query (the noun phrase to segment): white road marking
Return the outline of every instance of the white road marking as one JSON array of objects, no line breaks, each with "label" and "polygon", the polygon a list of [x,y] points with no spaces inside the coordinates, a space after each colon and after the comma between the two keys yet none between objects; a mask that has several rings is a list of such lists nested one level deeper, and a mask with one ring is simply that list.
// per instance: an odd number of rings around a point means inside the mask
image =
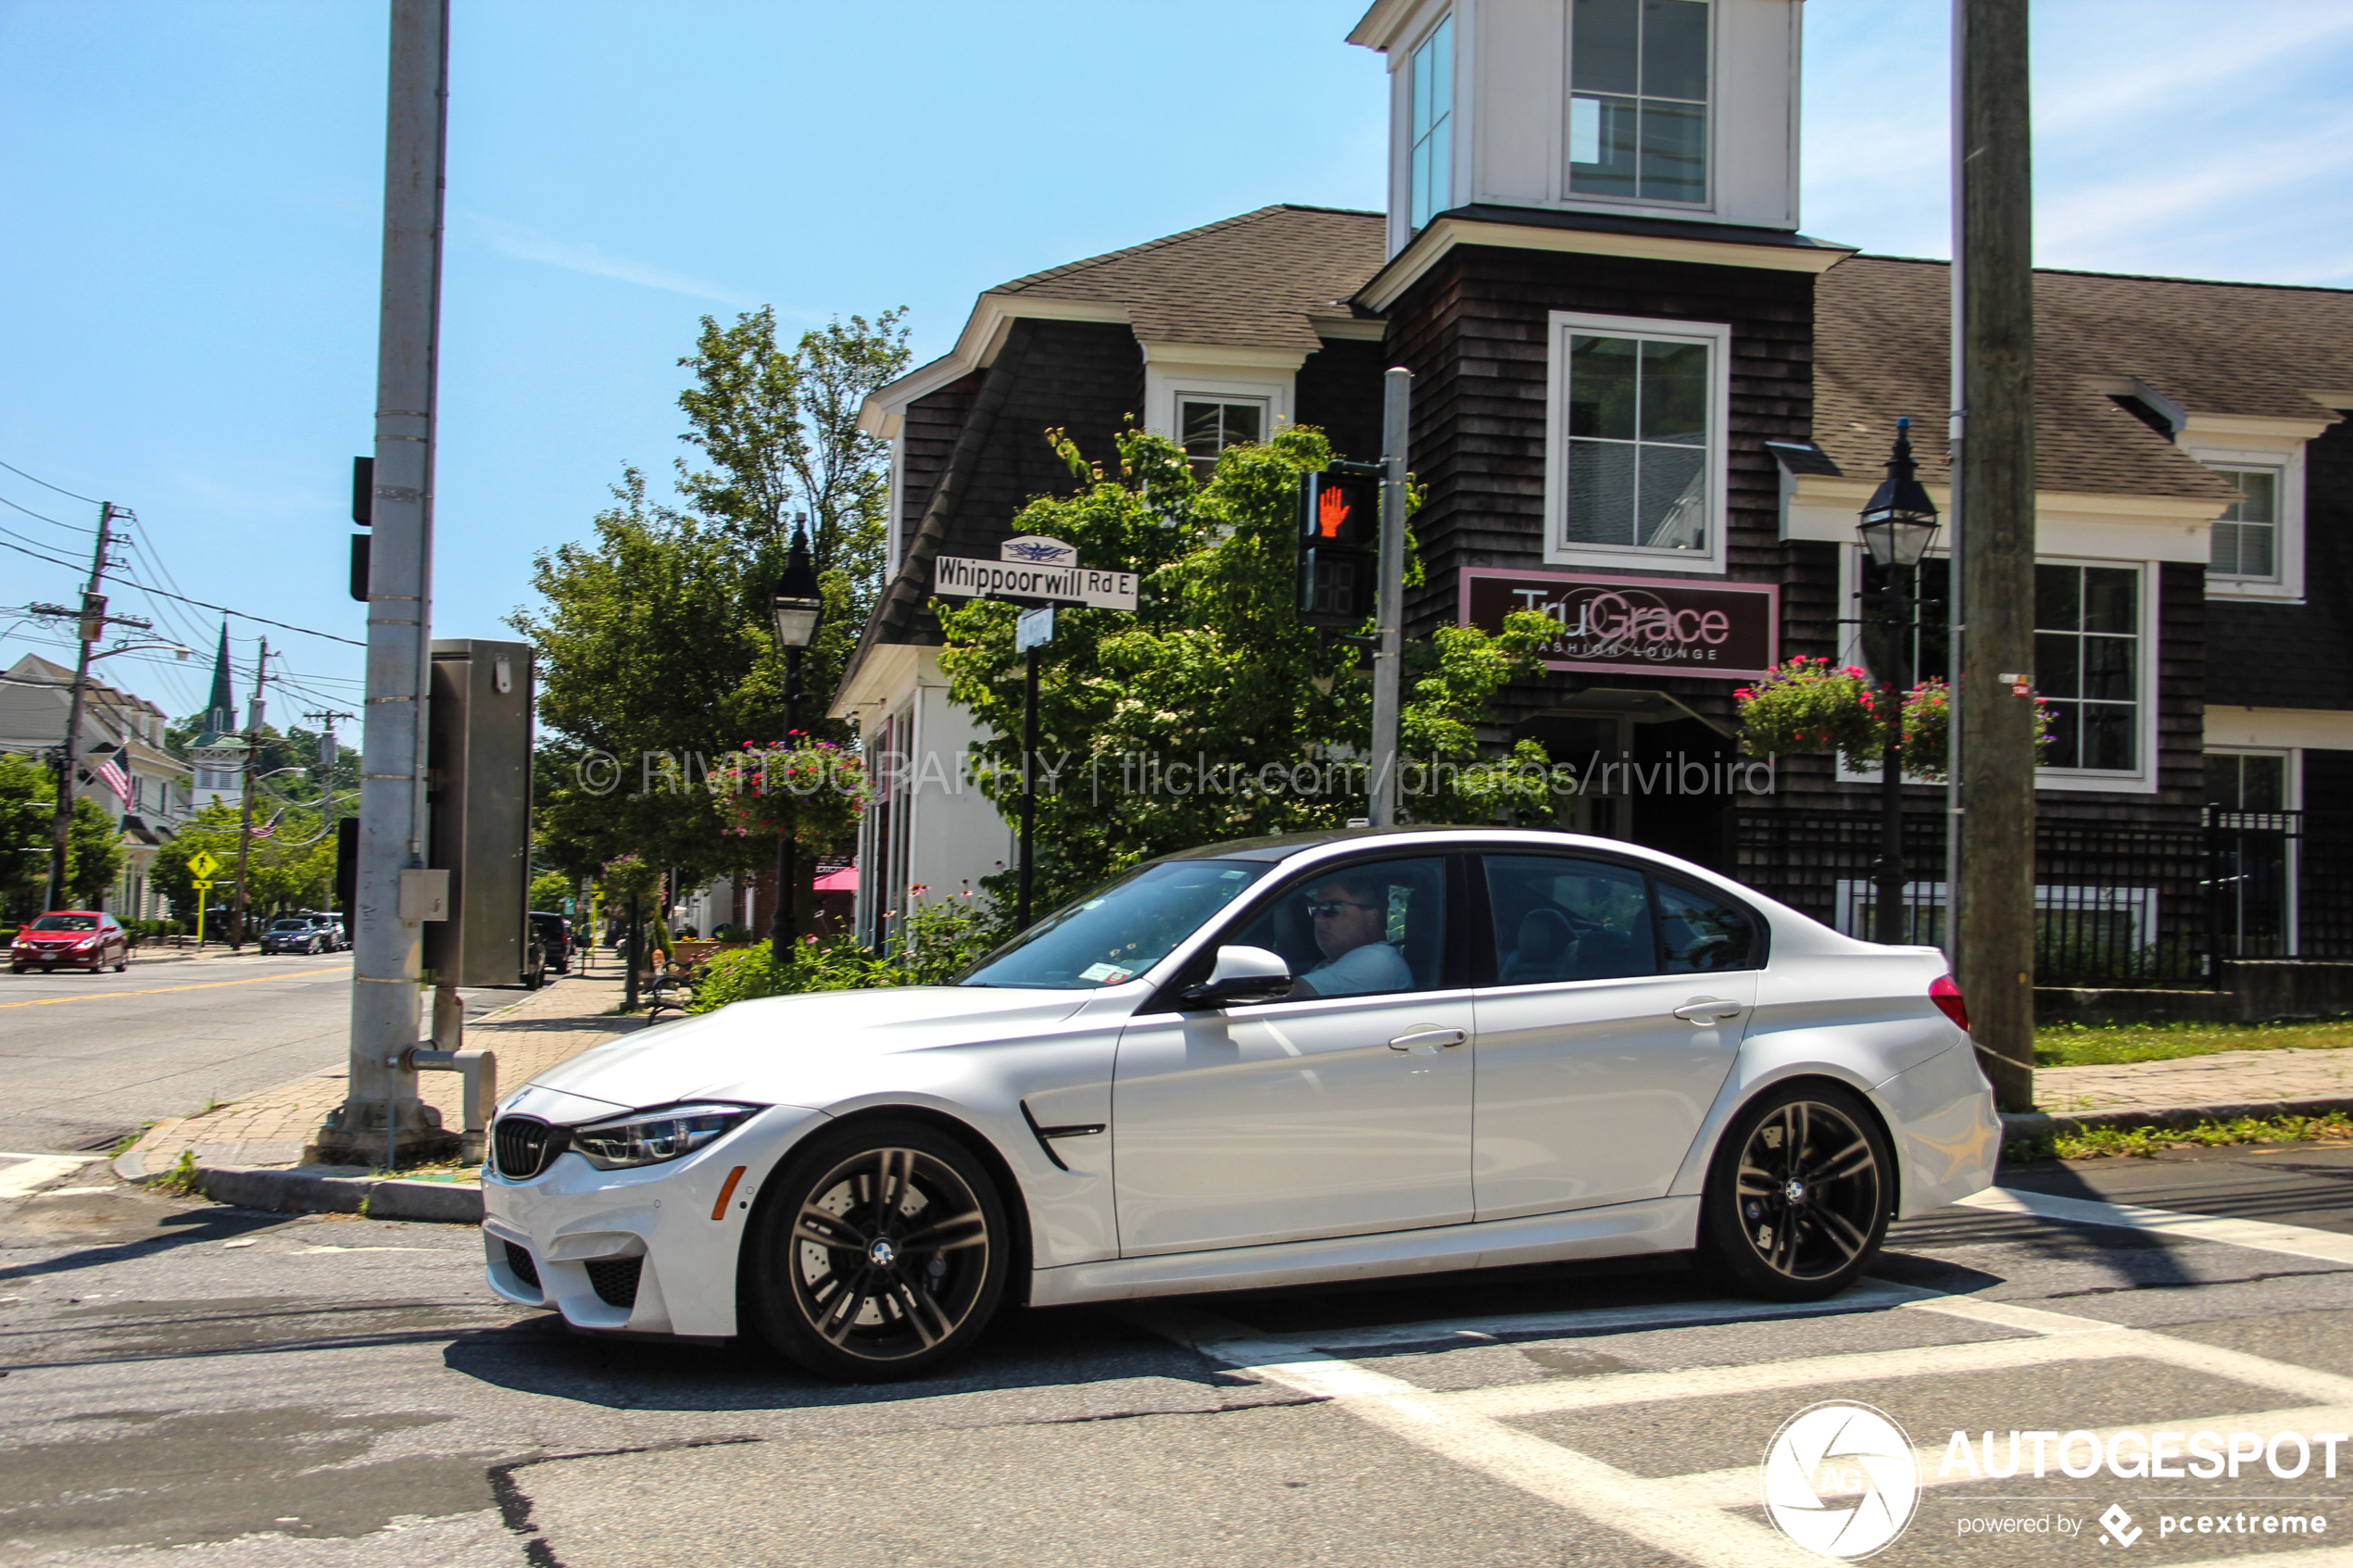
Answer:
[{"label": "white road marking", "polygon": [[1986,1210],[2145,1231],[2353,1265],[2353,1236],[2311,1227],[2183,1212],[1995,1187],[1958,1200],[1959,1204]]},{"label": "white road marking", "polygon": [[44,1183],[61,1178],[107,1157],[93,1155],[58,1156],[0,1153],[0,1160],[12,1160],[19,1162],[0,1170],[0,1200],[25,1197]]},{"label": "white road marking", "polygon": [[1197,1311],[1137,1313],[1138,1320],[1252,1377],[1332,1400],[1371,1425],[1704,1568],[1818,1568],[1819,1559],[1801,1550],[1768,1526],[1722,1512],[1668,1502],[1655,1486],[1590,1457],[1445,1403],[1416,1386],[1339,1359],[1300,1350]]},{"label": "white road marking", "polygon": [[[2160,1424],[2146,1421],[2090,1431],[2104,1444],[2118,1431],[2146,1433],[2159,1426],[2168,1431],[2248,1432],[2267,1439],[2274,1433],[2353,1430],[2353,1406],[2309,1406],[2251,1413],[2221,1414],[2194,1418],[2167,1418]],[[1758,1466],[1748,1464],[1718,1471],[1685,1474],[1656,1483],[1679,1489],[1687,1506],[1718,1508],[1754,1507],[1759,1492]],[[1948,1475],[1941,1474],[1948,1451],[1944,1444],[1921,1444],[1913,1449],[1920,1486],[1931,1487],[1982,1483],[1987,1477],[1963,1471]],[[1816,1491],[1822,1496],[1856,1495],[1861,1489],[1817,1485]]]},{"label": "white road marking", "polygon": [[1534,1336],[1555,1336],[1623,1328],[1642,1329],[1830,1315],[1877,1311],[1940,1295],[1932,1290],[1868,1278],[1829,1301],[1804,1303],[1728,1298],[1634,1307],[1572,1310],[1560,1311],[1437,1320],[1359,1328],[1345,1327],[1254,1335],[1260,1340],[1306,1348],[1365,1350],[1398,1345],[1432,1344],[1457,1337],[1478,1340]]}]

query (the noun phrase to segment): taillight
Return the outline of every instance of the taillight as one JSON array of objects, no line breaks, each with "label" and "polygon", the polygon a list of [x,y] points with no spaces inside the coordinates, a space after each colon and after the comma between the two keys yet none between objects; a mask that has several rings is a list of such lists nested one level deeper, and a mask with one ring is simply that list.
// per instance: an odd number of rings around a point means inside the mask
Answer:
[{"label": "taillight", "polygon": [[1965,1031],[1970,1027],[1963,994],[1953,979],[1948,975],[1937,978],[1930,986],[1930,998],[1956,1025]]}]

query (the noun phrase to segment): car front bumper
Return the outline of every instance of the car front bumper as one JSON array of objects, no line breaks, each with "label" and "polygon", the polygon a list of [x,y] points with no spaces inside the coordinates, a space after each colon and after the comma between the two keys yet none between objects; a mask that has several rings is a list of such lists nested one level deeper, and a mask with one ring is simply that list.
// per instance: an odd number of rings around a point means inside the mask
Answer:
[{"label": "car front bumper", "polygon": [[512,1181],[485,1167],[484,1179],[485,1274],[492,1290],[517,1305],[550,1307],[580,1329],[726,1338],[736,1333],[736,1273],[744,1231],[758,1187],[786,1150],[824,1116],[804,1108],[774,1105],[706,1148],[676,1160],[627,1170],[598,1171],[574,1151],[560,1153],[537,1177]]}]

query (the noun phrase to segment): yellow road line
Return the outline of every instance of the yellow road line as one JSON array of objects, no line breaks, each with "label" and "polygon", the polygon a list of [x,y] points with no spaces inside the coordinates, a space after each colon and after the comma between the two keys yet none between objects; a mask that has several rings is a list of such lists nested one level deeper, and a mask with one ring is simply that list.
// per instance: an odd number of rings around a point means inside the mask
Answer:
[{"label": "yellow road line", "polygon": [[333,970],[296,972],[230,981],[194,984],[127,992],[95,992],[80,995],[22,1001],[0,1003],[0,1009],[51,1005],[69,1002],[161,994],[171,992],[246,985],[290,978],[309,978],[323,973],[340,972],[349,966],[335,966]]}]

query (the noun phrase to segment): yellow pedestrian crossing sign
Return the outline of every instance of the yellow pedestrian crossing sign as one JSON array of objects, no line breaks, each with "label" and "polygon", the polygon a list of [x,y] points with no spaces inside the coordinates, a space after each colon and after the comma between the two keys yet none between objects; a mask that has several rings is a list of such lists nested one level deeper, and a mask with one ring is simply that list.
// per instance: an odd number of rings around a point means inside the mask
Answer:
[{"label": "yellow pedestrian crossing sign", "polygon": [[210,879],[220,868],[220,862],[208,851],[198,850],[186,863],[194,880]]}]

